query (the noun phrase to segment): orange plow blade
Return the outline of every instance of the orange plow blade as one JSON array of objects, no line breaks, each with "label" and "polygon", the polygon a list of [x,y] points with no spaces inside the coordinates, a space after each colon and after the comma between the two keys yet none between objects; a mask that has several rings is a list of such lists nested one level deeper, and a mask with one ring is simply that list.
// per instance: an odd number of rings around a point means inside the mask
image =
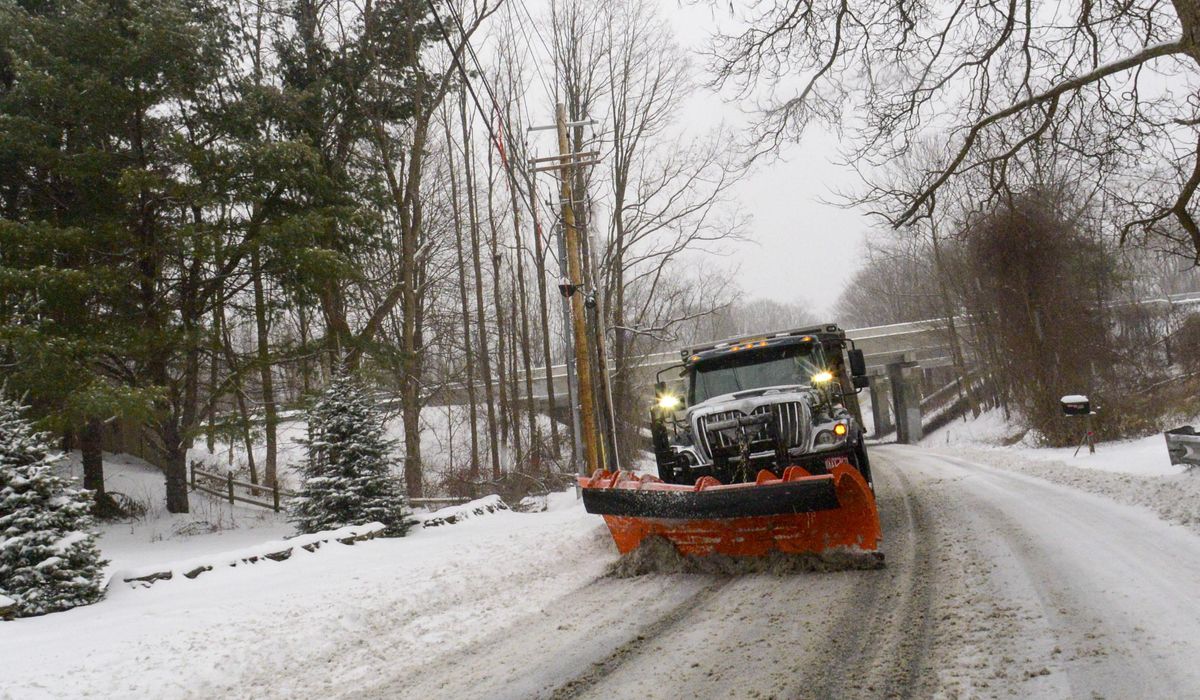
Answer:
[{"label": "orange plow blade", "polygon": [[622,555],[636,549],[647,537],[660,536],[670,541],[681,554],[692,556],[719,554],[737,557],[762,557],[774,550],[789,554],[820,554],[836,550],[877,551],[882,534],[874,494],[855,468],[840,460],[828,467],[829,474],[813,475],[797,466],[786,468],[782,479],[764,469],[754,483],[723,485],[711,477],[703,477],[693,486],[667,484],[655,477],[624,472],[597,471],[593,476],[579,478],[586,510],[603,516]]}]

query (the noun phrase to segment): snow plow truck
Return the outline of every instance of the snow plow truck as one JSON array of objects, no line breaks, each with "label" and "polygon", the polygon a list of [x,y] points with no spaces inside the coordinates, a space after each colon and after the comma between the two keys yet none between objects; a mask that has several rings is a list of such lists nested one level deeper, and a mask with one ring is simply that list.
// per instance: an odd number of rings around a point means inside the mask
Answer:
[{"label": "snow plow truck", "polygon": [[635,550],[648,536],[664,537],[684,556],[760,557],[776,551],[788,554],[823,554],[834,551],[876,552],[881,535],[857,393],[868,384],[863,355],[835,324],[730,339],[683,349],[680,363],[658,373],[650,424],[658,475],[601,471],[579,479],[586,511],[603,516],[621,554]]}]

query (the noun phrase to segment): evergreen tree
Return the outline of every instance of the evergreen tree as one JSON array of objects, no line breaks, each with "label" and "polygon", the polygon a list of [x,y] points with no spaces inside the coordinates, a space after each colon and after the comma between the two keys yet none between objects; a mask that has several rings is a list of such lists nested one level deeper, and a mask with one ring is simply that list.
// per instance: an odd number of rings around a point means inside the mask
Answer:
[{"label": "evergreen tree", "polygon": [[[323,181],[314,173],[320,154],[301,139],[281,136],[276,120],[292,101],[272,86],[260,53],[247,57],[244,42],[255,43],[256,28],[244,29],[233,5],[215,0],[42,0],[0,4],[0,288],[0,378],[30,397],[31,413],[47,429],[80,437],[87,486],[102,500],[101,425],[115,416],[143,424],[149,460],[164,469],[168,511],[188,512],[186,453],[216,401],[204,395],[200,371],[214,334],[211,322],[253,278],[278,277],[288,290],[305,289],[306,274],[325,279],[330,265],[300,256],[311,231],[324,228],[331,208],[308,203]],[[265,329],[271,308],[265,300],[259,307]],[[224,385],[206,387],[219,394],[229,389]]]},{"label": "evergreen tree", "polygon": [[176,513],[188,510],[184,456],[195,421],[194,377],[203,337],[196,329],[214,285],[205,286],[201,272],[214,266],[210,258],[221,229],[204,225],[205,207],[215,195],[196,192],[212,179],[193,164],[197,159],[181,134],[207,125],[193,113],[211,102],[208,92],[221,66],[219,24],[204,0],[55,0],[44,2],[0,3],[0,50],[12,64],[11,80],[0,85],[0,251],[0,351],[9,385],[30,393],[33,412],[48,428],[79,435],[91,488],[103,487],[99,447],[100,423],[114,416],[143,419],[154,434],[148,442],[160,451],[168,485],[168,509]]},{"label": "evergreen tree", "polygon": [[392,473],[394,442],[385,438],[383,420],[365,389],[346,374],[336,377],[309,412],[308,460],[302,472],[304,480],[300,493],[291,504],[290,513],[302,534],[334,529],[348,525],[380,522],[387,526],[386,535],[403,536],[411,524],[410,513],[398,480]]},{"label": "evergreen tree", "polygon": [[34,431],[31,423],[22,416],[23,406],[0,396],[0,595],[16,600],[17,616],[30,616],[63,610],[97,601],[102,597],[101,578],[103,565],[92,528],[91,500],[87,492],[69,488],[67,481],[52,471],[60,456],[50,454],[46,436]]}]

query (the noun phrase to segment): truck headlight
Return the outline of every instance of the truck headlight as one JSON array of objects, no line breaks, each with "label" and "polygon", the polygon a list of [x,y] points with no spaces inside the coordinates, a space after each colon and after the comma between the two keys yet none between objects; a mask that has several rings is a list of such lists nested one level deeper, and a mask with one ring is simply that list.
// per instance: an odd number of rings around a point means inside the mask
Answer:
[{"label": "truck headlight", "polygon": [[846,437],[848,433],[848,425],[843,422],[836,422],[832,426],[828,426],[824,429],[818,431],[815,436],[813,442],[814,449],[826,449],[836,447],[845,443]]},{"label": "truck headlight", "polygon": [[812,375],[811,380],[813,384],[822,384],[831,382],[834,377],[832,373],[828,371],[823,371]]},{"label": "truck headlight", "polygon": [[657,405],[659,409],[672,411],[679,407],[681,402],[678,396],[671,394],[662,394],[657,399]]}]

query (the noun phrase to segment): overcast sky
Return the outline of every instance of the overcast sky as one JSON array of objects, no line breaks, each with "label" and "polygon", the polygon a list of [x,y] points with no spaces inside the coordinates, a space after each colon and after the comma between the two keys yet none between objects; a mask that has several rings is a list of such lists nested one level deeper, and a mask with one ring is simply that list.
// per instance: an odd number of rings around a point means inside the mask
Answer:
[{"label": "overcast sky", "polygon": [[751,231],[755,244],[740,246],[736,255],[741,267],[739,281],[747,294],[785,301],[806,300],[817,313],[826,314],[857,267],[869,221],[857,211],[844,209],[820,200],[831,198],[831,188],[848,188],[857,183],[855,174],[830,162],[836,158],[836,147],[828,135],[813,131],[802,144],[788,148],[784,160],[759,166],[735,191],[739,201],[752,215]]},{"label": "overcast sky", "polygon": [[[815,314],[826,317],[851,276],[856,270],[869,220],[858,212],[822,202],[838,190],[851,190],[859,183],[851,169],[837,165],[838,149],[834,136],[814,129],[802,143],[788,145],[777,159],[762,159],[732,193],[743,212],[750,215],[749,242],[738,244],[718,266],[705,259],[702,263],[714,270],[737,269],[736,281],[747,297],[764,297],[786,302],[804,301]],[[693,51],[693,71],[699,82],[707,82],[706,59],[699,54],[720,22],[728,22],[728,5],[722,10],[708,4],[680,4],[680,0],[662,0],[662,17],[669,23],[680,45]],[[736,127],[747,124],[749,115],[734,101],[701,86],[690,96],[679,116],[679,126],[686,133],[702,134],[722,123]],[[530,91],[531,120],[550,123],[552,110],[538,107],[547,97],[538,98],[536,85]],[[551,131],[532,135],[534,149],[553,150]],[[543,8],[543,17],[548,16],[549,0],[534,0],[534,6]]]},{"label": "overcast sky", "polygon": [[[832,199],[834,191],[854,189],[860,180],[850,168],[836,164],[840,157],[835,135],[812,129],[801,143],[788,145],[777,160],[762,160],[734,193],[744,210],[752,216],[750,232],[753,243],[740,245],[729,260],[740,266],[738,282],[748,296],[770,298],[785,302],[804,300],[816,313],[826,315],[856,269],[870,221],[857,210],[849,210],[821,201]],[[695,5],[679,6],[675,0],[662,0],[665,12],[681,44],[696,51],[704,48],[709,36],[724,19],[720,10]],[[739,105],[705,90],[696,91],[685,110],[684,120],[707,127],[721,120],[731,124],[745,123],[747,116]],[[693,64],[699,78],[706,78],[704,57],[696,55]]]}]

